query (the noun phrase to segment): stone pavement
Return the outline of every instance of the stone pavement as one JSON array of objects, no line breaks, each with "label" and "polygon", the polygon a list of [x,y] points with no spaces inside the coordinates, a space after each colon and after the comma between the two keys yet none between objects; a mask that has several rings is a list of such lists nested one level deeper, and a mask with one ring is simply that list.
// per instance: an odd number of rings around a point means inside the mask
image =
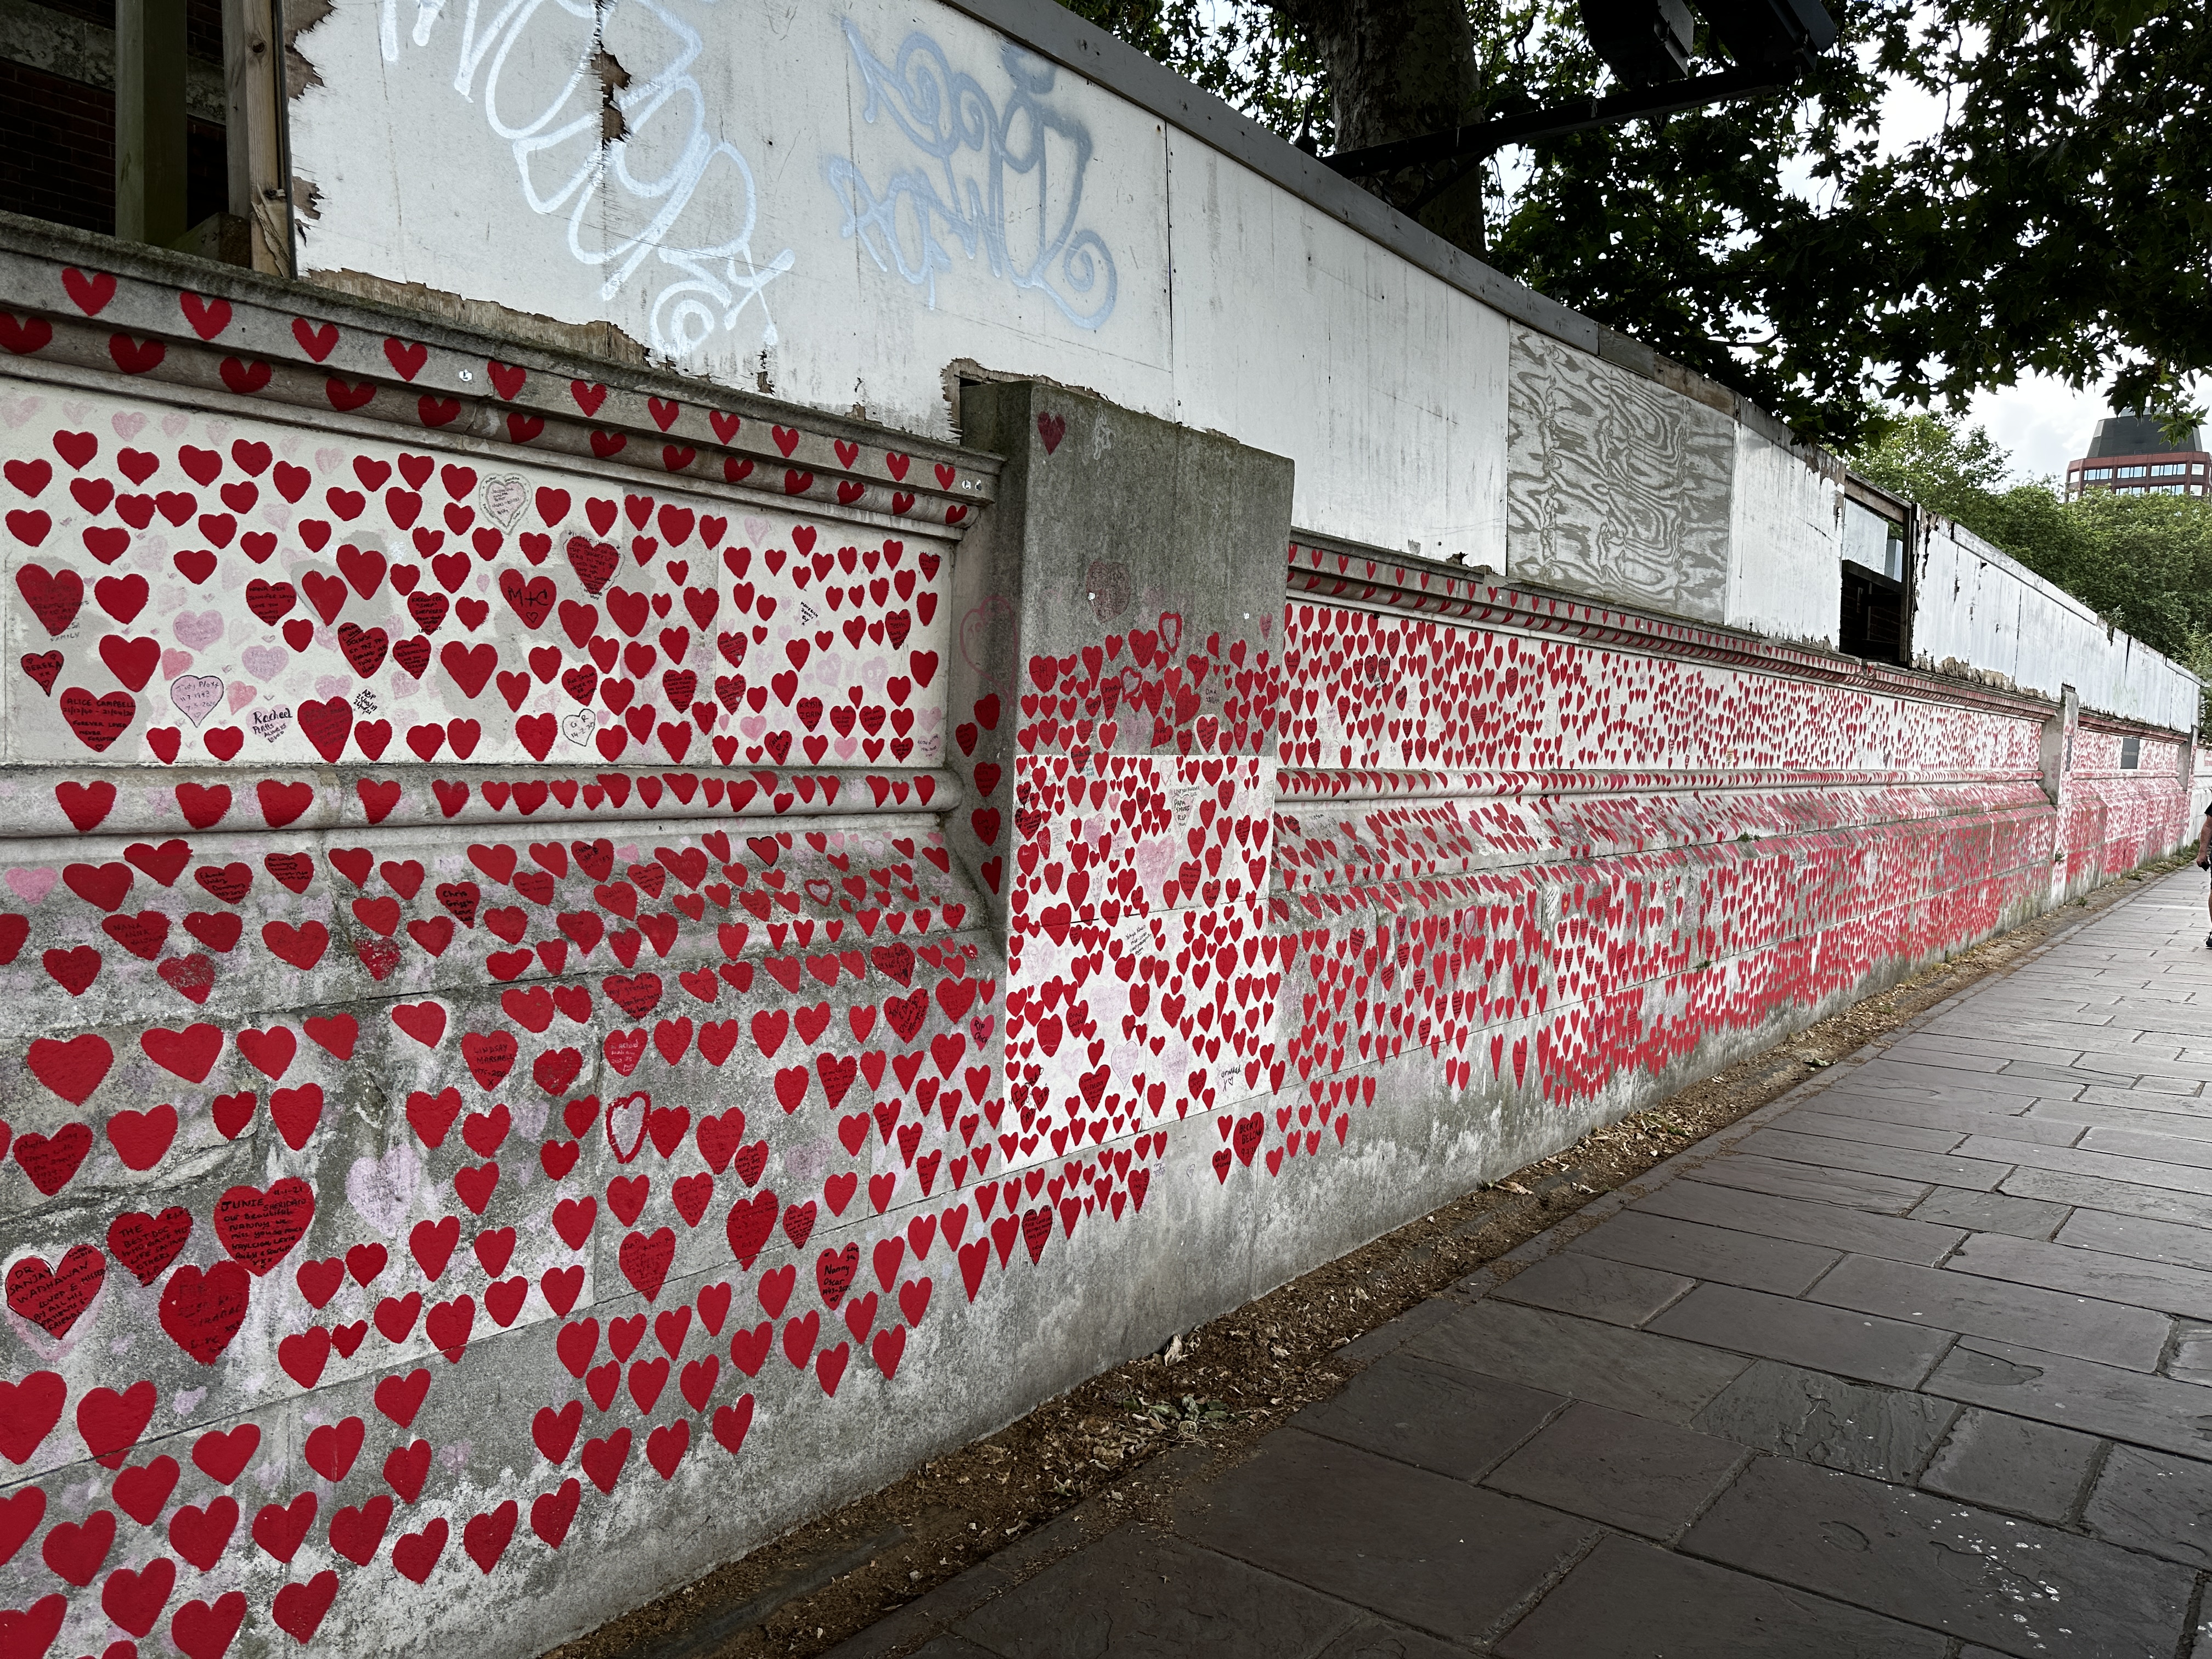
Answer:
[{"label": "stone pavement", "polygon": [[1199,1655],[1283,1659],[1603,1659],[1603,1656],[2212,1659],[2212,1626],[2197,1630],[2211,1536],[2212,1370],[2212,975],[2201,873],[2188,870],[2156,884],[1567,1222],[1343,1352],[1367,1365],[1335,1398],[1300,1413],[1237,1467],[1179,1489],[1170,1528],[1105,1524],[1097,1498],[836,1650],[836,1659],[912,1651],[936,1659],[1085,1659]]}]

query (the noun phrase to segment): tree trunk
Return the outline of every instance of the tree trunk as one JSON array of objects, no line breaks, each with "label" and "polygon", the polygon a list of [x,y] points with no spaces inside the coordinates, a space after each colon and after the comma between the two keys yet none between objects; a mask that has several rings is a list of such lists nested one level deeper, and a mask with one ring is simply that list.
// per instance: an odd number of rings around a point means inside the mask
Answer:
[{"label": "tree trunk", "polygon": [[[1437,131],[1479,117],[1480,77],[1465,0],[1268,0],[1274,9],[1305,35],[1328,70],[1337,149],[1349,150]],[[1425,226],[1478,254],[1483,247],[1480,179],[1478,175],[1448,191],[1419,216]],[[1425,187],[1419,173],[1362,181],[1367,188],[1396,204],[1407,204]]]}]

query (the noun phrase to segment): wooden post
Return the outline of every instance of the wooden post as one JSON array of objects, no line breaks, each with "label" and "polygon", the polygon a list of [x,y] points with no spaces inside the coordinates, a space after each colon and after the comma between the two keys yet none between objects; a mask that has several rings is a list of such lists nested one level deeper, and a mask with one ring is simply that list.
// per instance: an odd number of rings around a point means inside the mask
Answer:
[{"label": "wooden post", "polygon": [[228,98],[227,152],[230,212],[248,222],[252,269],[283,276],[292,275],[290,211],[282,128],[285,115],[282,45],[273,0],[224,0],[223,22]]},{"label": "wooden post", "polygon": [[167,246],[184,235],[187,227],[187,139],[185,94],[185,17],[184,0],[116,0],[115,136],[116,234],[120,239]]}]

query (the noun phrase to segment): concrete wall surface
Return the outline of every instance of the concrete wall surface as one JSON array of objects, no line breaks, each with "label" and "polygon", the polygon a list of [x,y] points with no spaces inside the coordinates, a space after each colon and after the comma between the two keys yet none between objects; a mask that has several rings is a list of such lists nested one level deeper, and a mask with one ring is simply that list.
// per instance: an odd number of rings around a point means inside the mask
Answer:
[{"label": "concrete wall surface", "polygon": [[0,224],[0,489],[8,583],[0,770],[0,1655],[532,1654],[590,1628],[1100,1371],[1908,973],[2164,851],[2194,830],[2196,682],[2001,559],[1938,528],[1915,544],[1918,670],[1837,654],[1841,471],[1708,386],[1390,225],[1118,58],[1075,73],[1087,34],[1038,14],[1050,59],[956,12],[738,13],[342,4],[301,37],[322,79],[294,100],[308,282],[283,283],[13,221]]},{"label": "concrete wall surface", "polygon": [[2083,708],[2117,713],[2185,732],[2195,727],[2199,690],[2191,676],[2098,617],[2089,607],[1960,526],[1934,520],[1921,540],[1916,579],[1918,597],[1913,640],[1916,659],[1923,666],[1983,678],[2056,697],[2062,684],[2075,686]]},{"label": "concrete wall surface", "polygon": [[[1292,460],[1294,522],[1313,533],[1487,568],[1514,580],[1832,649],[1838,641],[1843,468],[1729,392],[1498,276],[1050,0],[985,0],[749,12],[682,0],[612,12],[532,2],[491,9],[336,0],[297,39],[313,76],[294,86],[290,144],[300,269],[322,283],[603,343],[693,375],[945,440],[960,429],[963,377],[1041,378]],[[1922,539],[1920,664],[2057,696],[2064,684],[2103,713],[2188,729],[2195,681],[2153,653],[2112,652],[2094,616],[1984,545],[1948,528]]]}]

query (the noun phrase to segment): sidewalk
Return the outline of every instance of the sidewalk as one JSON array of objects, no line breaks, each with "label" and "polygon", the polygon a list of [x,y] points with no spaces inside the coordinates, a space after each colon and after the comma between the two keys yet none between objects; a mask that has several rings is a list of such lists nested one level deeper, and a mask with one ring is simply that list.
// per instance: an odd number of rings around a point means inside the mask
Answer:
[{"label": "sidewalk", "polygon": [[1687,1152],[1340,1353],[1367,1366],[1333,1400],[1300,1413],[1239,1466],[1179,1489],[1168,1528],[1111,1521],[1097,1498],[836,1650],[835,1659],[914,1652],[935,1659],[1103,1659],[1195,1655],[1279,1659],[1606,1659],[1606,1656],[2209,1659],[2212,1636],[2194,1633],[2212,1539],[2212,977],[2201,873],[2184,870]]}]

